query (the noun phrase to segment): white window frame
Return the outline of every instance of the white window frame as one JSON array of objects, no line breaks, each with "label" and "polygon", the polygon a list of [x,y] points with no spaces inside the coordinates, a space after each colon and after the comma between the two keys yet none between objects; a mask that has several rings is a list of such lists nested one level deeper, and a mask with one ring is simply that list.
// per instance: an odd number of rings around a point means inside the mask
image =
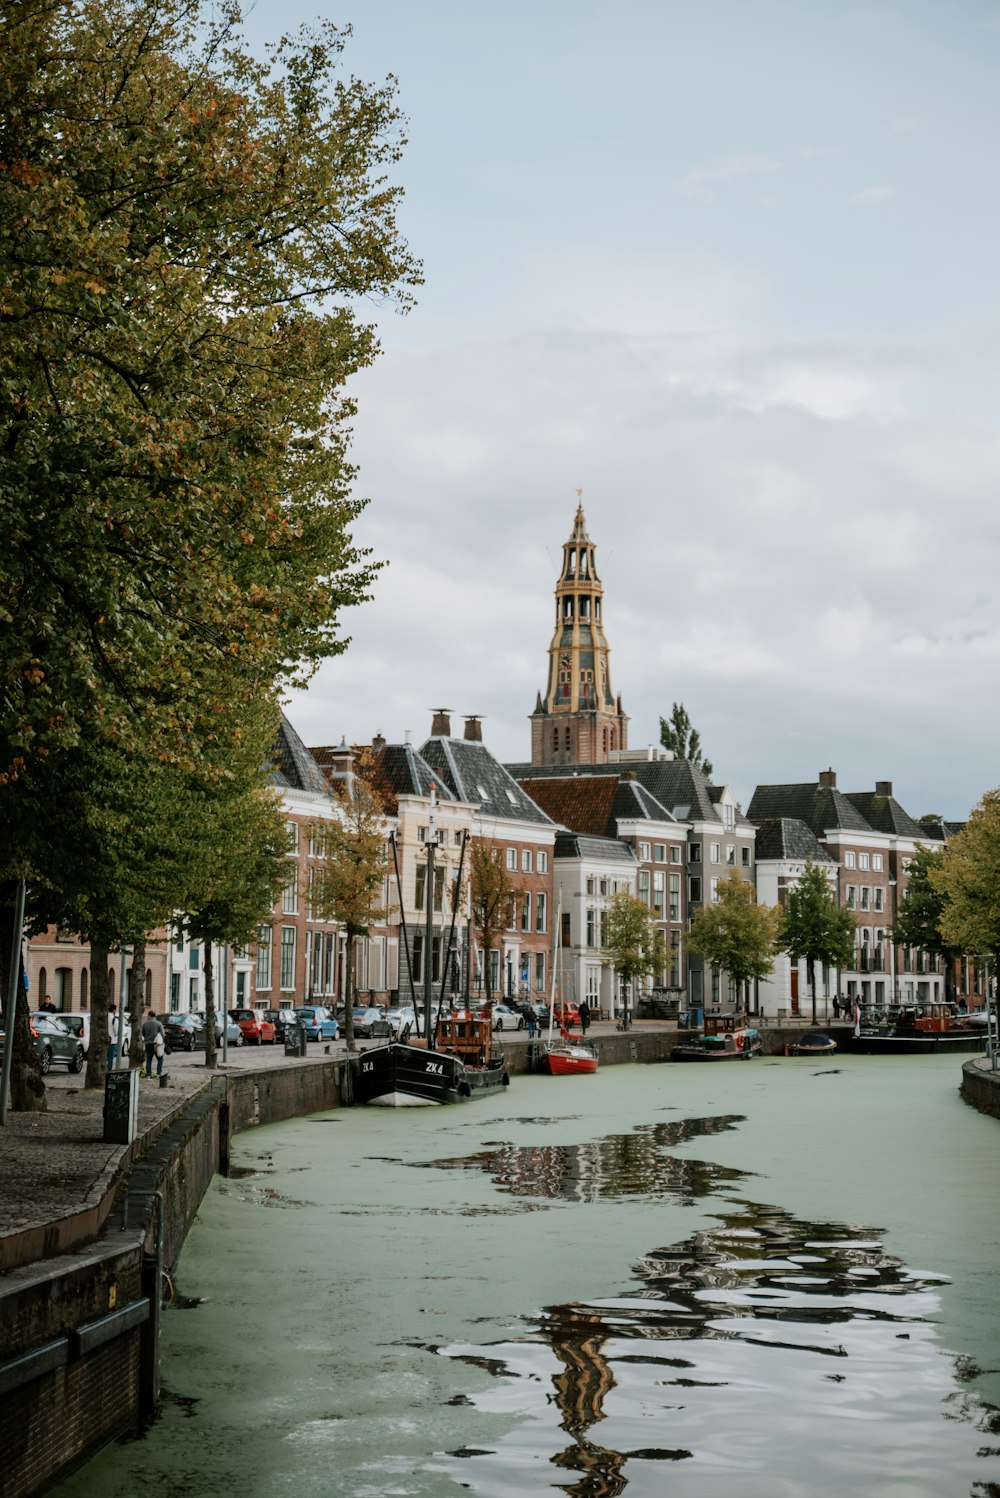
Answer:
[{"label": "white window frame", "polygon": [[533,859],[532,850],[528,849],[522,849],[521,862],[521,871],[524,873],[531,873],[532,869]]},{"label": "white window frame", "polygon": [[517,872],[517,848],[507,848],[506,853],[506,867],[509,872]]}]

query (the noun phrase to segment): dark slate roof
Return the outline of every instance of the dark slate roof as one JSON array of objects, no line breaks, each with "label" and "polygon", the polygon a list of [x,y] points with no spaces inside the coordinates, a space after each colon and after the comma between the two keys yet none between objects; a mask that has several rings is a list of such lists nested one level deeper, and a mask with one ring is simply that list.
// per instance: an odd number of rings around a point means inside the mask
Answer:
[{"label": "dark slate roof", "polygon": [[657,822],[676,822],[677,818],[664,806],[655,797],[642,783],[627,772],[619,779],[614,804],[614,815],[617,820],[645,820]]},{"label": "dark slate roof", "polygon": [[792,818],[804,822],[818,838],[833,830],[855,831],[865,835],[874,830],[847,797],[835,788],[823,787],[814,782],[797,784],[757,786],[746,815],[754,822],[779,818]]},{"label": "dark slate roof", "polygon": [[555,839],[554,854],[555,859],[582,859],[595,861],[614,862],[636,866],[635,856],[631,846],[615,838],[607,838],[570,832],[558,832]]},{"label": "dark slate roof", "polygon": [[709,783],[699,767],[686,760],[675,759],[591,765],[560,765],[540,766],[521,764],[507,766],[511,773],[520,781],[596,775],[631,776],[678,820],[721,822],[721,815],[711,799]]},{"label": "dark slate roof", "polygon": [[847,793],[847,798],[870,825],[878,831],[892,833],[909,838],[919,838],[927,836],[925,830],[909,816],[892,795],[881,795],[874,792]]},{"label": "dark slate roof", "polygon": [[792,818],[763,819],[757,823],[756,854],[757,862],[780,859],[806,861],[830,864],[835,862],[823,849],[812,832],[802,821]]},{"label": "dark slate roof", "polygon": [[422,747],[421,755],[459,800],[477,805],[483,814],[550,826],[551,819],[495,758],[482,741],[438,736],[430,738]]},{"label": "dark slate roof", "polygon": [[371,779],[386,801],[387,809],[394,813],[398,805],[398,797],[402,795],[429,796],[432,785],[436,787],[439,798],[446,801],[458,800],[441,776],[410,744],[392,745],[386,744],[372,760]]},{"label": "dark slate roof", "polygon": [[274,754],[272,781],[278,788],[298,790],[330,796],[330,787],[322,771],[284,714],[282,714]]}]

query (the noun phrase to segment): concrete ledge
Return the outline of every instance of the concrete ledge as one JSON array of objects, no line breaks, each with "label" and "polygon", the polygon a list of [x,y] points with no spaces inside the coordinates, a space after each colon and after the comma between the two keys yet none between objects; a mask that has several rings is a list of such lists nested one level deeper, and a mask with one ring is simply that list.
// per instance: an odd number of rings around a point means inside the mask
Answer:
[{"label": "concrete ledge", "polygon": [[963,1099],[978,1110],[996,1118],[1000,1118],[1000,1069],[994,1070],[988,1057],[976,1057],[963,1063],[960,1092]]}]

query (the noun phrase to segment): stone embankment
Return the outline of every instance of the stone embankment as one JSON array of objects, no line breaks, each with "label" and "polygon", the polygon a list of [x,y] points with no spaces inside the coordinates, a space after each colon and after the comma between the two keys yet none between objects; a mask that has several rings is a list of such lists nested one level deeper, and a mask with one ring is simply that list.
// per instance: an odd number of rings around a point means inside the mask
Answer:
[{"label": "stone embankment", "polygon": [[979,1110],[1000,1119],[1000,1067],[987,1056],[977,1056],[966,1061],[962,1069],[961,1095],[965,1101]]}]

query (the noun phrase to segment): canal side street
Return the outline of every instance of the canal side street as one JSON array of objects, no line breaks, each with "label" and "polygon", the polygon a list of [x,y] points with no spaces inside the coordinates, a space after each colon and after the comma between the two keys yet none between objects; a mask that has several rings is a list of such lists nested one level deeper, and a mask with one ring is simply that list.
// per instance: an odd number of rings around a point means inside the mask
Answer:
[{"label": "canal side street", "polygon": [[[346,1044],[342,1041],[309,1047],[306,1057],[287,1056],[279,1046],[230,1048],[226,1063],[212,1073],[205,1068],[203,1053],[174,1053],[166,1061],[167,1086],[161,1087],[155,1079],[140,1078],[138,1129],[134,1148],[103,1141],[103,1091],[84,1089],[78,1076],[53,1072],[46,1078],[47,1112],[10,1114],[2,1136],[3,1160],[0,1199],[0,1269],[6,1265],[2,1246],[7,1237],[97,1206],[132,1158],[139,1159],[150,1142],[205,1088],[222,1085],[227,1076],[317,1065],[347,1059]],[[956,1087],[962,1083],[961,1061],[968,1061],[976,1087],[975,1105],[1000,1117],[1000,1071],[993,1071],[987,1058],[956,1058]],[[528,1034],[521,1032],[501,1037],[515,1071],[527,1069]],[[644,1035],[678,1034],[674,1023],[639,1021],[625,1039],[639,1040]],[[765,1031],[765,1051],[779,1053],[792,1026]],[[609,1038],[617,1034],[613,1022],[592,1024],[591,1038]],[[358,1042],[358,1052],[378,1042]],[[604,1064],[615,1064],[612,1056],[605,1056]]]}]

